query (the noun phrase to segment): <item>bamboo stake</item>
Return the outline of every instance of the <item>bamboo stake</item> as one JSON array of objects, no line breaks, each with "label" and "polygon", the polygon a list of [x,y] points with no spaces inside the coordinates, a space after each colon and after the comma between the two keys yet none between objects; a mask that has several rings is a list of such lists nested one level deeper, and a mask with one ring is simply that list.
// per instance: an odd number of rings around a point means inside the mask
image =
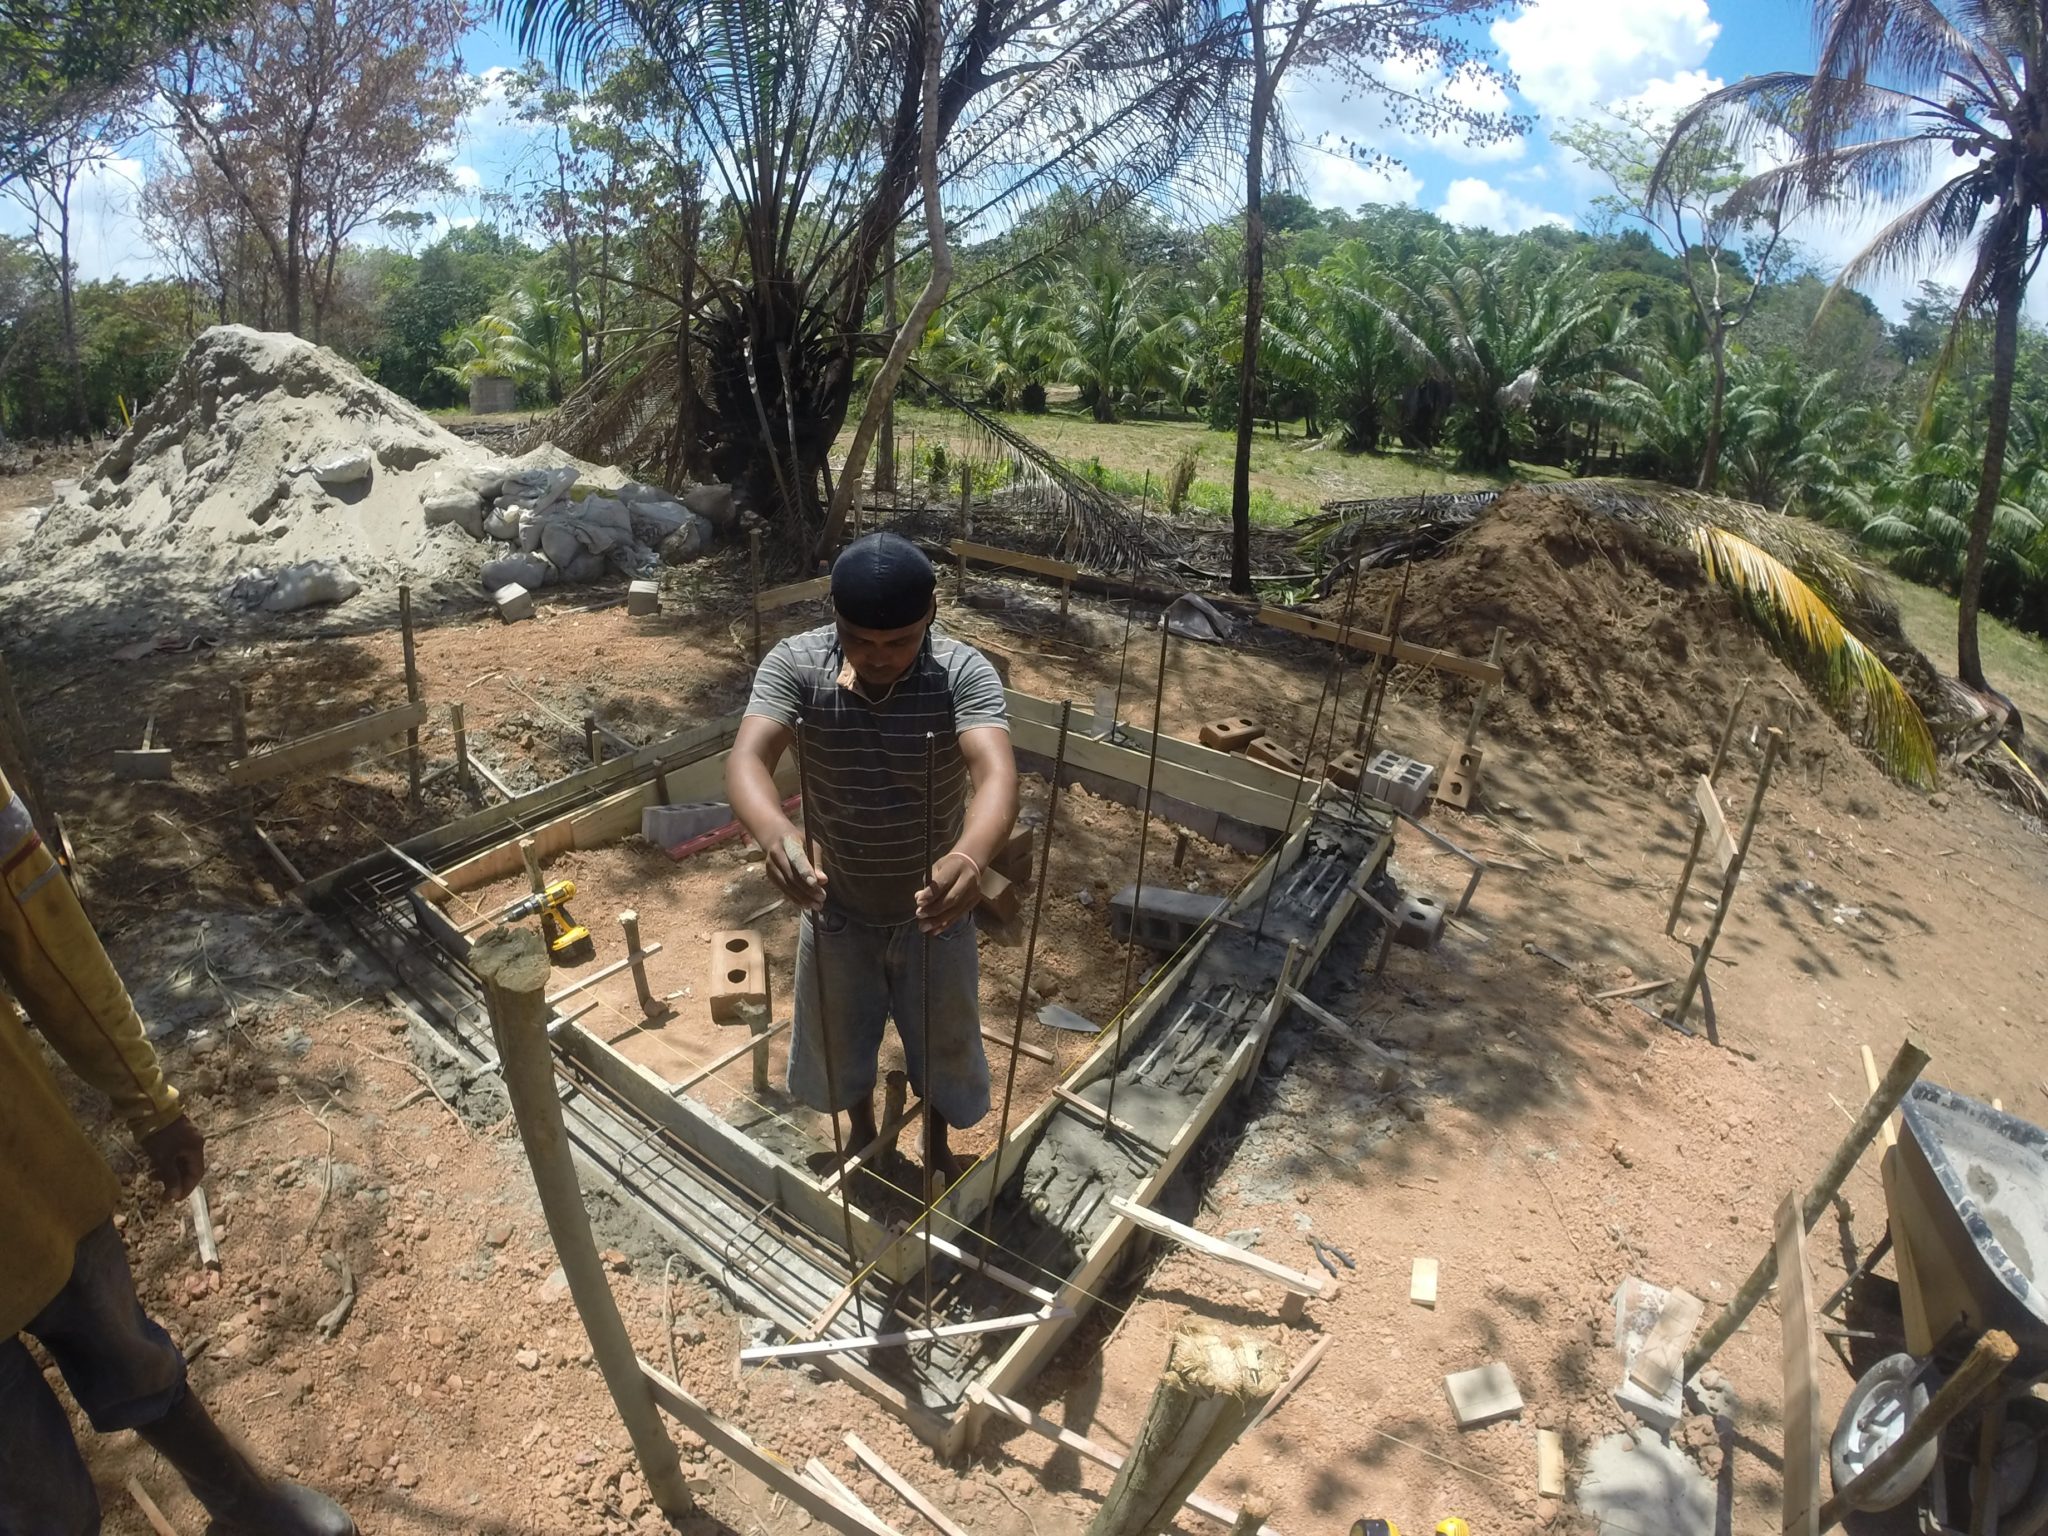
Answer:
[{"label": "bamboo stake", "polygon": [[[410,585],[402,583],[399,588],[399,600],[403,662],[409,703],[421,703],[423,693],[417,665],[412,619]],[[407,732],[408,750],[409,803],[415,814],[421,809],[423,768],[419,731],[416,725]]]},{"label": "bamboo stake", "polygon": [[1860,1491],[1881,1485],[1912,1459],[1923,1446],[1994,1386],[2018,1355],[2014,1341],[2005,1333],[1994,1329],[1979,1337],[1962,1366],[1944,1383],[1898,1439],[1845,1486],[1836,1490],[1819,1511],[1819,1529],[1824,1532],[1838,1524],[1853,1507],[1852,1501]]},{"label": "bamboo stake", "polygon": [[482,936],[471,949],[467,964],[482,981],[505,1084],[551,1238],[599,1367],[630,1438],[651,1498],[664,1514],[677,1519],[695,1512],[675,1448],[665,1429],[606,1278],[590,1227],[564,1127],[546,1031],[550,1012],[544,999],[550,964],[545,946],[531,930],[500,927]]},{"label": "bamboo stake", "polygon": [[1141,810],[1136,880],[1116,1022],[1116,1040],[1111,1059],[1104,1119],[1105,1138],[1115,1123],[1114,1108],[1117,1077],[1122,1064],[1125,1023],[1132,997],[1132,978],[1139,917],[1143,906],[1144,876],[1160,738],[1163,694],[1172,628],[1163,612],[1160,621],[1161,637],[1145,789]]},{"label": "bamboo stake", "polygon": [[465,721],[465,706],[461,701],[450,703],[450,722],[455,744],[458,782],[464,796],[473,800],[477,797],[476,776],[468,754]]},{"label": "bamboo stake", "polygon": [[[1764,757],[1736,852],[1723,879],[1721,898],[1712,916],[1707,934],[1698,948],[1693,965],[1668,1022],[1680,1026],[1702,981],[1714,947],[1732,903],[1758,821],[1776,757],[1783,743],[1783,731],[1774,727],[1768,731]],[[1714,1033],[1709,1015],[1710,1036]]]},{"label": "bamboo stake", "polygon": [[1174,1521],[1183,1503],[1272,1395],[1274,1384],[1265,1372],[1260,1345],[1248,1336],[1225,1337],[1200,1324],[1186,1324],[1173,1336],[1166,1368],[1134,1444],[1089,1530],[1088,1536],[1154,1536]]},{"label": "bamboo stake", "polygon": [[[1810,1232],[1822,1213],[1828,1209],[1848,1174],[1912,1086],[1930,1057],[1910,1038],[1901,1045],[1887,1073],[1865,1105],[1824,1171],[1807,1192],[1801,1212],[1802,1231]],[[1777,1252],[1773,1245],[1685,1359],[1683,1377],[1689,1381],[1714,1355],[1754,1309],[1777,1276]]]}]

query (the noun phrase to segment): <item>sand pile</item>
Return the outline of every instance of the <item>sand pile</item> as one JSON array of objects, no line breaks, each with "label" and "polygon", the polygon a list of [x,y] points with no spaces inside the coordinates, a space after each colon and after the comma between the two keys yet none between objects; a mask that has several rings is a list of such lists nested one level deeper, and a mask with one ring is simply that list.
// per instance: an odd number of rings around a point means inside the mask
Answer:
[{"label": "sand pile", "polygon": [[[718,525],[667,495],[549,448],[509,461],[464,442],[328,350],[293,336],[222,325],[201,333],[171,381],[84,479],[50,508],[20,551],[17,570],[38,606],[161,614],[211,605],[289,611],[411,581],[423,593],[586,580],[647,571],[659,557],[684,558],[709,542]],[[730,495],[691,497],[730,521]]]},{"label": "sand pile", "polygon": [[[1487,709],[1486,735],[1550,751],[1579,773],[1648,785],[1683,770],[1704,768],[1743,677],[1749,677],[1755,710],[1796,714],[1800,745],[1839,756],[1853,752],[1842,730],[1812,701],[1798,679],[1765,645],[1731,598],[1705,580],[1695,557],[1540,487],[1516,487],[1436,558],[1414,562],[1402,627],[1403,638],[1477,657],[1486,654],[1496,625],[1506,628],[1505,685]],[[1370,572],[1361,580],[1355,621],[1379,628],[1402,574],[1395,568]],[[1426,671],[1405,686],[1469,702],[1473,684]],[[1318,606],[1333,619],[1342,607],[1341,595]]]}]

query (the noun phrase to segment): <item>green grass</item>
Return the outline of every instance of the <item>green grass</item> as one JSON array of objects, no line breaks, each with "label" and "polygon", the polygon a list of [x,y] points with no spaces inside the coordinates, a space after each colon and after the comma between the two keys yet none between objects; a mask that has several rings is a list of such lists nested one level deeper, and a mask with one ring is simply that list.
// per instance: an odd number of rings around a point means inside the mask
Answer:
[{"label": "green grass", "polygon": [[[1004,423],[1080,473],[1098,476],[1110,489],[1138,498],[1148,484],[1156,508],[1176,459],[1192,447],[1198,470],[1187,501],[1190,512],[1221,517],[1228,515],[1234,443],[1230,434],[1208,430],[1200,420],[1144,419],[1099,425],[1084,410],[1056,407],[1041,415],[1004,414]],[[1330,500],[1485,489],[1506,481],[1452,469],[1448,460],[1400,451],[1380,455],[1350,454],[1301,436],[1298,424],[1276,440],[1268,429],[1254,439],[1251,470],[1253,521],[1284,524],[1311,513]],[[899,451],[906,465],[914,433],[920,450],[932,440],[945,441],[949,457],[984,458],[985,444],[959,417],[942,410],[899,404],[896,416]],[[838,444],[843,451],[851,426]]]},{"label": "green grass", "polygon": [[[1988,615],[1979,615],[1979,648],[1987,682],[2010,697],[2029,721],[2048,721],[2048,646],[2038,637],[2013,629]],[[1939,590],[1896,579],[1893,584],[1904,633],[1945,673],[1953,674],[1955,666],[1958,607],[1956,600]]]}]

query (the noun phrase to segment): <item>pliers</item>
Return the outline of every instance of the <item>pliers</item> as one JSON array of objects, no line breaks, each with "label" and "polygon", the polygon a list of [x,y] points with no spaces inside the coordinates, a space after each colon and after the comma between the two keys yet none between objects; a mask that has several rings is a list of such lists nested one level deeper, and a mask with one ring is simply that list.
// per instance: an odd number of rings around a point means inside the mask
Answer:
[{"label": "pliers", "polygon": [[1339,1272],[1332,1258],[1342,1262],[1346,1269],[1355,1270],[1357,1266],[1351,1256],[1343,1249],[1309,1234],[1304,1239],[1310,1245],[1318,1261],[1332,1277],[1337,1277]]}]

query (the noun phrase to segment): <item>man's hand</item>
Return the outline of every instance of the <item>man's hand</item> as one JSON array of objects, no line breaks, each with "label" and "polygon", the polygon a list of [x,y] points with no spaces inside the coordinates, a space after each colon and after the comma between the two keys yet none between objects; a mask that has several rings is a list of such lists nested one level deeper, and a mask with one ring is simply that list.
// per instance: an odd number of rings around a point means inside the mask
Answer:
[{"label": "man's hand", "polygon": [[973,860],[965,854],[950,851],[936,862],[929,873],[927,886],[919,891],[916,902],[919,926],[925,934],[936,934],[948,928],[973,909],[980,896],[979,872]]},{"label": "man's hand", "polygon": [[782,894],[803,910],[819,910],[824,906],[827,878],[823,871],[816,869],[805,855],[802,842],[792,825],[785,822],[783,831],[763,844],[766,870],[771,881]]},{"label": "man's hand", "polygon": [[143,1138],[140,1144],[168,1198],[173,1201],[183,1200],[200,1184],[205,1172],[204,1136],[188,1116],[182,1116]]}]

